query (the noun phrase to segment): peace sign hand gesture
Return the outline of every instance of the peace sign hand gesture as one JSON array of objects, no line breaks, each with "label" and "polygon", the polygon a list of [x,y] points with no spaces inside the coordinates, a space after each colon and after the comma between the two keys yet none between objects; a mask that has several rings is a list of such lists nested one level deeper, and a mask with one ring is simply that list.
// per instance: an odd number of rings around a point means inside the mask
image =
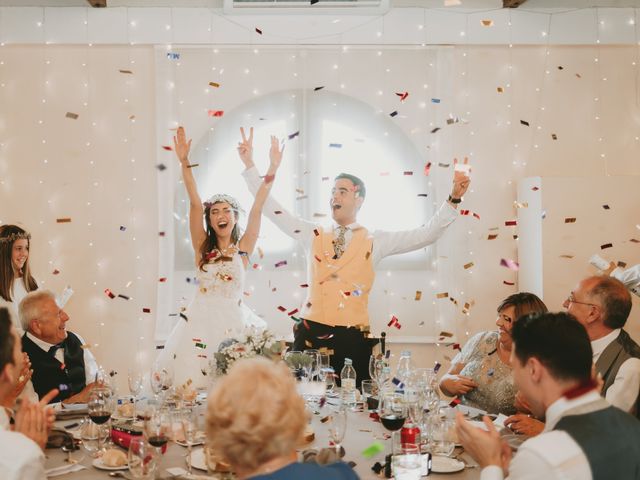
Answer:
[{"label": "peace sign hand gesture", "polygon": [[242,141],[238,143],[237,149],[240,157],[246,168],[248,169],[254,166],[253,157],[253,127],[250,127],[248,139],[242,126],[240,130],[242,138]]}]

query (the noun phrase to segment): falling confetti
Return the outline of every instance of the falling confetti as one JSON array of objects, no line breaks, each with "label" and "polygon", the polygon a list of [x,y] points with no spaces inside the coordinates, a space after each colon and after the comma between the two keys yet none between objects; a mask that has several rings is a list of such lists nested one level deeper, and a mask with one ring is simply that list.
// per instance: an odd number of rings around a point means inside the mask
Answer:
[{"label": "falling confetti", "polygon": [[487,19],[483,20],[481,20],[481,24],[486,27],[490,27],[493,26],[494,23],[493,20]]},{"label": "falling confetti", "polygon": [[604,244],[600,246],[601,249],[605,249],[613,247],[613,244],[611,243],[606,243],[608,244]]},{"label": "falling confetti", "polygon": [[416,301],[420,301],[422,296],[422,292],[420,291],[416,291],[415,294],[414,300]]},{"label": "falling confetti", "polygon": [[577,219],[574,217],[568,217],[564,219],[564,223],[575,223]]},{"label": "falling confetti", "polygon": [[215,82],[209,82],[208,85],[214,88],[219,88],[220,86],[220,84]]},{"label": "falling confetti", "polygon": [[464,269],[468,269],[473,267],[474,266],[474,262],[470,262],[464,265]]},{"label": "falling confetti", "polygon": [[329,148],[342,148],[342,144],[338,143],[330,143],[329,146]]},{"label": "falling confetti", "polygon": [[528,127],[529,126],[530,126],[529,122],[524,120],[520,120],[520,123],[523,125]]},{"label": "falling confetti", "polygon": [[371,458],[384,451],[385,449],[385,445],[378,441],[375,441],[361,452],[361,455],[366,458]]},{"label": "falling confetti", "polygon": [[389,114],[390,117],[394,117],[398,115],[398,111],[394,111]]},{"label": "falling confetti", "polygon": [[256,27],[255,30],[255,32],[261,35],[263,34],[262,30]]},{"label": "falling confetti", "polygon": [[208,110],[208,112],[207,112],[209,117],[221,117],[224,115],[224,111],[222,110]]},{"label": "falling confetti", "polygon": [[297,131],[289,135],[288,136],[288,140],[291,140],[299,136],[300,132],[301,131]]},{"label": "falling confetti", "polygon": [[65,116],[65,118],[73,119],[74,120],[78,119],[79,115],[75,113],[69,112],[67,112]]},{"label": "falling confetti", "polygon": [[73,220],[71,218],[67,217],[63,218],[58,218],[56,219],[56,223],[69,223]]},{"label": "falling confetti", "polygon": [[438,299],[448,298],[448,292],[444,292],[442,293],[438,293],[436,296],[437,300]]},{"label": "falling confetti", "polygon": [[506,259],[502,258],[500,262],[500,266],[503,266],[509,269],[514,271],[518,271],[519,269],[519,264],[513,260],[509,259]]}]

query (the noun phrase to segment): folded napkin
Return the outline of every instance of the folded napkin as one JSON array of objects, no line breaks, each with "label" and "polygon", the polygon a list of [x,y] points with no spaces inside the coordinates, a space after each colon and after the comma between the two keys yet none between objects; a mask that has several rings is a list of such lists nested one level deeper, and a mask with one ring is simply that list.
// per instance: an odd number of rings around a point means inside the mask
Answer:
[{"label": "folded napkin", "polygon": [[71,464],[67,465],[63,465],[59,467],[51,468],[46,470],[46,474],[47,478],[49,478],[79,471],[88,468],[80,464]]}]

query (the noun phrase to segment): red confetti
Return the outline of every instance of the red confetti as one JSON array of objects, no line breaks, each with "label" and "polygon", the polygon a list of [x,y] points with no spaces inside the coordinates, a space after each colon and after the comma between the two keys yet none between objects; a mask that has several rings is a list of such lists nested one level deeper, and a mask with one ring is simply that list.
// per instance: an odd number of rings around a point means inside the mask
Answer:
[{"label": "red confetti", "polygon": [[307,284],[301,284],[300,287],[303,288],[307,288],[310,286]]},{"label": "red confetti", "polygon": [[287,310],[286,308],[282,306],[278,306],[277,309],[282,312],[286,312]]},{"label": "red confetti", "polygon": [[296,314],[299,311],[296,307],[295,309],[287,313],[288,316],[291,316]]},{"label": "red confetti", "polygon": [[283,260],[278,262],[275,265],[276,268],[288,265],[286,260]]},{"label": "red confetti", "polygon": [[53,275],[57,275],[61,272],[57,269],[56,269],[52,272]]},{"label": "red confetti", "polygon": [[258,28],[255,28],[256,33],[257,33],[261,35],[263,34],[262,30]]},{"label": "red confetti", "polygon": [[515,271],[519,270],[519,266],[518,262],[515,261],[510,259],[506,259],[502,258],[500,262],[500,265]]},{"label": "red confetti", "polygon": [[611,243],[606,243],[608,244],[604,244],[600,246],[601,249],[605,249],[613,247],[613,244]]},{"label": "red confetti", "polygon": [[159,277],[159,282],[163,283],[167,281],[167,277],[161,277],[160,279]]},{"label": "red confetti", "polygon": [[142,309],[143,313],[151,313],[151,309],[149,308],[144,308]]},{"label": "red confetti", "polygon": [[310,326],[308,324],[306,320],[303,320],[303,324],[307,330],[310,330]]},{"label": "red confetti", "polygon": [[319,236],[319,232],[318,229],[314,229],[314,232],[315,236]]},{"label": "red confetti", "polygon": [[163,145],[162,148],[167,151],[173,151],[173,147],[169,146],[167,146]]},{"label": "red confetti", "polygon": [[213,117],[221,117],[224,115],[224,111],[222,110],[208,110],[208,116]]},{"label": "red confetti", "polygon": [[455,397],[449,404],[452,409],[461,403],[461,400],[459,398]]},{"label": "red confetti", "polygon": [[505,221],[505,226],[517,226],[517,220],[512,220],[510,221]]},{"label": "red confetti", "polygon": [[513,282],[503,281],[503,284],[510,286],[514,286],[516,284]]},{"label": "red confetti", "polygon": [[107,288],[107,289],[104,290],[105,293],[109,298],[114,299],[116,297],[111,290]]},{"label": "red confetti", "polygon": [[314,255],[314,258],[319,262],[321,262],[321,259],[316,255]]},{"label": "red confetti", "polygon": [[400,101],[403,102],[405,101],[409,94],[409,93],[405,91],[406,92],[401,93],[397,93],[396,91],[396,95],[400,97]]},{"label": "red confetti", "polygon": [[453,349],[456,350],[457,350],[461,351],[461,347],[459,343],[454,343],[452,346]]},{"label": "red confetti", "polygon": [[480,218],[479,214],[475,213],[473,213],[473,217],[479,220],[480,220]]}]

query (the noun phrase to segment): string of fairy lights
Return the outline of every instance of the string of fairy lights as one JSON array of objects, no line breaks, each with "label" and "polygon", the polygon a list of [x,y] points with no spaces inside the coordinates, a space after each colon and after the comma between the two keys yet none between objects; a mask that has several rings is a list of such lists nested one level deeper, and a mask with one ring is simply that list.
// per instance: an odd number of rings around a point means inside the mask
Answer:
[{"label": "string of fairy lights", "polygon": [[[91,37],[88,9],[84,19],[85,39],[79,92],[85,131],[83,154],[88,181],[92,187],[83,201],[86,207],[89,252],[94,256],[86,265],[96,267],[93,283],[97,297],[103,296],[101,269],[109,263],[104,257],[105,241],[97,238],[96,224],[98,213],[96,207],[103,189],[100,173],[103,169],[95,159],[97,122],[92,100],[94,49]],[[537,111],[528,120],[530,126],[528,148],[519,144],[516,133],[521,121],[512,107],[515,101],[513,23],[509,10],[506,82],[503,93],[506,107],[504,124],[509,127],[510,147],[515,179],[536,158],[543,138],[550,134],[541,125],[546,106],[546,91],[552,71],[552,22],[555,14],[547,14],[546,28],[540,33],[544,53],[543,66],[534,92]],[[156,282],[143,268],[144,247],[137,239],[140,215],[139,180],[144,175],[145,163],[136,158],[136,115],[141,104],[134,99],[137,87],[135,74],[125,77],[122,104],[128,115],[127,135],[121,141],[127,144],[130,177],[122,180],[128,206],[125,245],[134,267],[135,277],[123,282],[125,291],[135,282],[134,291]],[[38,139],[42,170],[37,172],[39,185],[47,185],[47,171],[61,167],[62,159],[57,153],[49,150],[52,116],[50,104],[55,95],[53,79],[57,67],[51,56],[55,44],[48,36],[46,8],[36,26],[42,29],[40,101],[42,105],[41,113],[34,119],[34,137]],[[381,16],[344,30],[338,36],[338,46],[332,46],[338,53],[332,66],[336,73],[338,91],[346,93],[355,88],[344,72],[344,66],[352,61],[356,48],[342,44],[348,33],[376,24],[370,46],[361,48],[376,55],[381,86],[376,92],[383,110],[387,106],[384,99],[393,94],[390,80],[393,74],[386,63],[388,50],[382,41],[386,36],[386,16]],[[425,122],[419,142],[434,148],[420,148],[427,162],[437,163],[435,143],[441,141],[428,132],[440,121],[434,108],[428,108],[433,94],[429,84],[435,70],[427,25],[428,9],[424,9],[415,26],[424,36],[418,47],[425,51],[424,88],[416,97]],[[469,60],[473,50],[469,23],[478,13],[453,12],[465,16],[465,27],[460,31],[461,43],[456,48],[462,59],[456,62],[463,85],[459,113],[451,111],[451,116],[469,120],[479,117],[479,113],[472,111],[470,92],[471,73]],[[602,65],[603,52],[602,35],[607,26],[598,8],[593,8],[596,38],[594,46],[594,124],[602,123],[606,108],[601,99],[609,81]],[[299,91],[309,87],[308,67],[302,53],[308,42],[337,36],[333,34],[294,38],[278,33],[269,33],[274,42],[295,42],[289,49],[292,86]],[[258,47],[260,34],[252,28],[210,9],[208,33],[212,41],[208,47],[211,75],[221,79],[224,74],[217,61],[220,47],[213,44],[215,19],[222,19],[246,30],[246,49],[259,56],[265,47]],[[170,121],[174,129],[184,118],[182,93],[190,86],[178,81],[180,62],[171,62],[172,81],[165,87],[172,101],[174,117]],[[457,152],[465,151],[474,165],[475,127],[470,125],[451,133]],[[123,57],[128,69],[136,67],[134,33],[138,25],[126,8],[126,46]],[[48,265],[51,270],[65,268],[59,263],[65,238],[59,234],[48,237]],[[392,316],[402,295],[395,291],[396,273],[388,270],[382,273],[388,289],[387,314]],[[0,89],[4,90],[9,82],[15,82],[11,68],[6,64],[5,53],[10,46],[0,33]],[[473,275],[474,268],[463,270],[464,275],[456,275],[455,282],[459,302],[472,301],[469,275]],[[470,263],[474,257],[474,242],[481,227],[464,218],[466,231],[464,246]],[[629,25],[633,30],[636,57],[633,63],[637,76],[640,66],[640,45],[638,34],[637,9],[630,9]],[[597,155],[601,158],[604,175],[610,175],[607,136],[603,134],[598,137]],[[154,316],[141,314],[138,307],[135,322],[145,325],[137,329],[138,345],[142,345]],[[473,323],[473,307],[461,317],[459,305],[455,310],[461,331],[468,337]],[[103,311],[97,315],[98,329],[96,347],[104,342],[108,314]],[[0,172],[12,171],[4,151],[12,139],[0,138]],[[165,26],[171,38],[166,45],[167,54],[172,52],[176,41],[172,8],[169,21]],[[254,85],[250,93],[255,98],[262,94],[257,73],[247,65],[245,74],[251,77]],[[438,329],[446,326],[444,309],[434,299],[435,324]],[[11,178],[0,178],[0,191],[11,193]],[[439,276],[431,285],[435,291],[448,288]],[[306,171],[310,165],[305,150],[301,148],[300,155]],[[41,226],[51,222],[42,210],[38,220]],[[207,132],[209,146],[214,140],[214,125]],[[56,211],[56,197],[48,200],[51,211]],[[291,294],[296,302],[303,301],[298,290]],[[299,179],[301,189],[307,189],[306,179]],[[37,278],[44,283],[48,282],[43,271]],[[499,10],[489,10],[483,13],[488,17]],[[210,95],[210,88],[204,88],[205,95]],[[434,187],[430,177],[424,181]],[[137,301],[137,295],[131,295],[132,301]]]}]

